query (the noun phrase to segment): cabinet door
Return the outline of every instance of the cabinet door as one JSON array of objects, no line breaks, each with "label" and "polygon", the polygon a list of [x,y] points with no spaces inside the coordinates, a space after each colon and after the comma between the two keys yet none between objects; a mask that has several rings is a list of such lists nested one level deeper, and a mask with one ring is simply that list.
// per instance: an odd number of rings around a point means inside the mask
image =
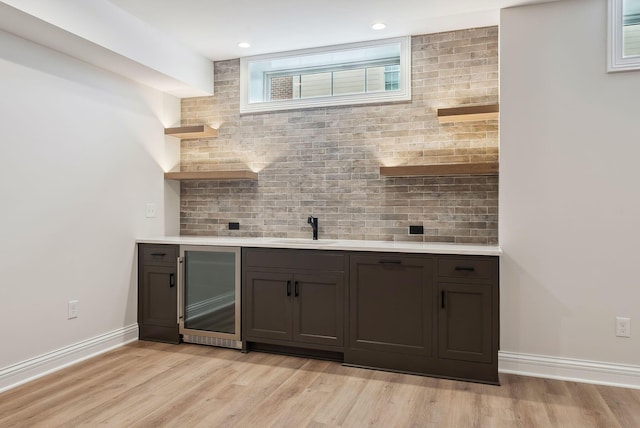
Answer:
[{"label": "cabinet door", "polygon": [[140,273],[138,296],[138,319],[140,326],[140,338],[145,339],[179,343],[177,317],[176,268],[167,266],[151,266],[143,265],[139,267]]},{"label": "cabinet door", "polygon": [[342,274],[328,274],[319,273],[315,274],[296,274],[294,278],[293,329],[293,340],[299,342],[338,346],[343,346],[344,316],[344,280]]},{"label": "cabinet door", "polygon": [[488,284],[469,284],[439,283],[440,300],[438,321],[439,325],[438,332],[439,358],[490,363],[492,362],[492,286]]},{"label": "cabinet door", "polygon": [[351,256],[350,264],[349,305],[350,328],[350,347],[356,349],[430,356],[432,351],[433,309],[433,259],[426,257],[409,257],[397,254]]},{"label": "cabinet door", "polygon": [[292,340],[292,315],[293,281],[292,275],[285,273],[246,271],[244,302],[245,313],[246,333],[245,339],[258,338],[263,338],[285,340]]},{"label": "cabinet door", "polygon": [[175,269],[171,267],[149,266],[142,266],[143,277],[141,293],[141,311],[140,316],[141,323],[146,324],[159,326],[174,327],[177,323],[177,294],[175,284]]}]

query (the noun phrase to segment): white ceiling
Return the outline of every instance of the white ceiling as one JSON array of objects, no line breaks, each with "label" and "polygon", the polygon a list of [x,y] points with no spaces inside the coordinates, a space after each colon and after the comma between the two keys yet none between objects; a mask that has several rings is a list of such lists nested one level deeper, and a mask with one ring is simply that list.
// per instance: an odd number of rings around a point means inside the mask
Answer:
[{"label": "white ceiling", "polygon": [[[109,0],[114,4],[150,25],[185,44],[189,48],[212,60],[220,60],[266,53],[408,35],[425,34],[458,29],[498,25],[500,8],[558,0],[325,0],[319,1],[301,0]],[[375,21],[387,23],[387,28],[378,32],[370,28]],[[243,49],[236,46],[240,42],[251,43],[251,48]]]}]

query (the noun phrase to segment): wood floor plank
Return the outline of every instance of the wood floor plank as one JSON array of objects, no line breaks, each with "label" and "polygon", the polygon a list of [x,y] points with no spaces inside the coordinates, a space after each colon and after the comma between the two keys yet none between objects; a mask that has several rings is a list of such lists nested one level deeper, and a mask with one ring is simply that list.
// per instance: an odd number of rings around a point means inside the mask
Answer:
[{"label": "wood floor plank", "polygon": [[154,413],[157,409],[162,408],[173,401],[177,396],[185,391],[184,387],[176,388],[176,386],[200,385],[208,373],[217,372],[232,365],[227,359],[212,358],[208,355],[206,347],[196,347],[197,352],[187,356],[188,358],[183,361],[178,360],[178,365],[173,364],[163,372],[151,379],[138,382],[133,379],[128,379],[124,389],[117,394],[113,394],[108,401],[103,402],[88,411],[78,415],[72,422],[78,425],[92,425],[100,423],[114,423],[118,426],[130,426],[142,419]]},{"label": "wood floor plank", "polygon": [[190,422],[194,427],[231,426],[238,426],[238,421],[246,415],[247,410],[259,405],[272,394],[297,371],[307,363],[307,359],[297,358],[283,358],[282,356],[252,352],[243,356],[241,361],[242,365],[239,376],[230,380],[229,384],[220,391],[216,391],[213,395],[207,391],[203,391],[203,395],[213,397],[217,402],[216,406],[208,407],[206,412],[202,412],[198,415],[190,414]]},{"label": "wood floor plank", "polygon": [[[49,425],[53,426],[60,425],[64,422],[59,419],[72,417],[73,413],[83,408],[83,404],[88,401],[91,405],[105,395],[105,389],[117,388],[120,384],[119,380],[124,376],[131,376],[130,369],[123,366],[99,372],[85,379],[76,379],[75,383],[58,389],[57,392],[52,392],[18,411],[12,412],[10,417],[2,422],[9,424],[20,422],[36,427]],[[150,379],[155,378],[160,371],[145,370],[140,372],[140,377],[135,378],[134,382],[140,382],[143,375]],[[62,407],[66,408],[66,412],[56,412]],[[104,389],[99,385],[105,385]]]},{"label": "wood floor plank", "polygon": [[83,362],[0,394],[0,427],[91,427],[100,426],[123,427],[346,427],[435,427],[440,428],[481,427],[502,428],[523,427],[640,428],[640,391],[512,375],[500,375],[502,386],[485,385],[342,366],[338,363],[255,352],[244,354],[236,350],[189,344],[171,345],[139,341]]},{"label": "wood floor plank", "polygon": [[321,387],[331,394],[330,398],[319,407],[312,421],[317,426],[343,426],[344,422],[352,408],[358,399],[363,389],[371,378],[372,370],[345,367],[335,364],[328,367],[323,378]]},{"label": "wood floor plank", "polygon": [[512,400],[512,404],[514,421],[519,426],[530,427],[542,427],[546,426],[550,427],[554,426],[549,418],[545,404],[546,395],[544,385],[541,379],[537,378],[528,378],[519,376],[507,375],[500,378],[503,379],[502,387],[509,388],[510,396]]},{"label": "wood floor plank", "polygon": [[266,397],[259,403],[251,408],[245,409],[245,414],[237,421],[242,426],[256,426],[264,423],[265,419],[271,421],[268,426],[284,426],[276,424],[283,415],[290,418],[291,426],[303,426],[307,419],[310,415],[297,413],[291,410],[297,406],[305,408],[308,392],[308,388],[330,362],[315,360],[307,360],[300,369],[293,372],[291,376],[278,386],[270,395]]},{"label": "wood floor plank", "polygon": [[619,424],[623,427],[640,427],[640,390],[635,390],[605,386],[597,386],[596,388],[604,401],[615,416]]}]

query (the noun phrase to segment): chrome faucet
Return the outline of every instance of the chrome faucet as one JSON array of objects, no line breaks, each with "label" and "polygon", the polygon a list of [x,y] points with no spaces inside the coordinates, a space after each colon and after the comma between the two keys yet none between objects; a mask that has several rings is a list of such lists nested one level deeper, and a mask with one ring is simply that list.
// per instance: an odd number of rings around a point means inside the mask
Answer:
[{"label": "chrome faucet", "polygon": [[309,216],[307,220],[307,223],[311,225],[313,230],[313,240],[318,240],[318,219],[317,217]]}]

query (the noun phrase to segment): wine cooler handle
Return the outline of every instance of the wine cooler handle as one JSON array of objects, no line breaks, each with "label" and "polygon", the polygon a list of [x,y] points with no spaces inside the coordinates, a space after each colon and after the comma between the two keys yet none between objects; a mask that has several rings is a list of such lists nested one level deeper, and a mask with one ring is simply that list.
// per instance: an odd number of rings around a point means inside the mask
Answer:
[{"label": "wine cooler handle", "polygon": [[182,282],[181,278],[182,278],[181,272],[182,273],[183,258],[178,256],[177,261],[177,271],[178,269],[177,280],[177,322],[179,325],[183,317],[182,310]]}]

